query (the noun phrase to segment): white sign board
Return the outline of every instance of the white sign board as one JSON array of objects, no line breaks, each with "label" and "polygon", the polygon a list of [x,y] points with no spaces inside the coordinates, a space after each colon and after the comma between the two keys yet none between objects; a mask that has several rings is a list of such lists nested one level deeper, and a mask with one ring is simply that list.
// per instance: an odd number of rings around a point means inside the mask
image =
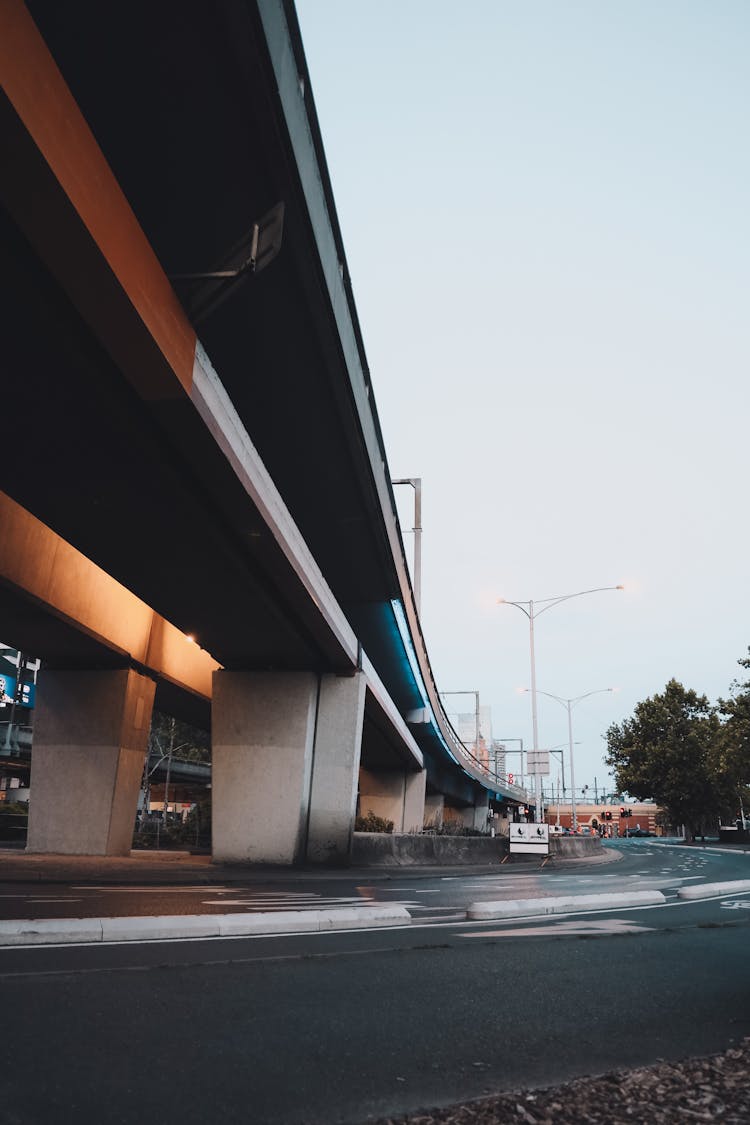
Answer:
[{"label": "white sign board", "polygon": [[550,773],[550,755],[548,750],[529,750],[527,754],[528,772],[534,776],[541,775],[548,776]]},{"label": "white sign board", "polygon": [[512,823],[510,827],[510,853],[536,854],[549,855],[549,825],[543,824]]}]

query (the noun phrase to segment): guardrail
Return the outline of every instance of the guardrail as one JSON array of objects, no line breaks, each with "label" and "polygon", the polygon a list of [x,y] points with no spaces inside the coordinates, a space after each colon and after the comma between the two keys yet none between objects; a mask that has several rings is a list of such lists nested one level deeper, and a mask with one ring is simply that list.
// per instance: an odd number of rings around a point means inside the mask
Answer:
[{"label": "guardrail", "polygon": [[458,736],[444,711],[443,715],[453,748],[457,751],[458,756],[484,775],[483,780],[493,785],[496,789],[501,788],[511,796],[525,803],[529,800],[529,795],[526,789],[508,781],[508,774],[491,769],[489,765],[481,760]]}]

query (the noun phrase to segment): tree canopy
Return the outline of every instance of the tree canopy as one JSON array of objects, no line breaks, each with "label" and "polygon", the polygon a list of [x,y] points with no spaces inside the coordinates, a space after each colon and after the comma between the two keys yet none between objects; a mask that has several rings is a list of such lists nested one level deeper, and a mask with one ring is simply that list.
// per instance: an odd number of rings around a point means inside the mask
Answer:
[{"label": "tree canopy", "polygon": [[149,739],[149,751],[161,755],[172,753],[176,759],[206,763],[210,763],[210,737],[208,733],[189,724],[154,710]]},{"label": "tree canopy", "polygon": [[[718,709],[723,719],[722,728],[716,751],[717,767],[725,778],[729,788],[744,797],[744,792],[750,784],[750,680],[743,683],[736,679],[731,686],[729,699],[719,700]],[[750,669],[750,659],[745,658],[738,661],[739,665],[745,669]]]},{"label": "tree canopy", "polygon": [[661,694],[657,694],[638,704],[632,717],[610,727],[607,732],[607,764],[613,768],[618,789],[640,799],[652,798],[665,808],[674,824],[684,824],[689,837],[703,830],[707,818],[717,819],[726,800],[726,782],[717,766],[717,751],[721,726],[720,716],[705,695],[699,695],[672,678]]}]

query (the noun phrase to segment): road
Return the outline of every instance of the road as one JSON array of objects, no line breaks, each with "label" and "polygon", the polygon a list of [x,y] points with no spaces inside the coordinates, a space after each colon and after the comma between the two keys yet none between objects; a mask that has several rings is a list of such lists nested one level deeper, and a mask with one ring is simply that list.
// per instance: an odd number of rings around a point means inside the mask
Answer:
[{"label": "road", "polygon": [[[634,840],[622,845],[622,862],[581,873],[561,872],[553,885],[545,872],[518,875],[546,893],[561,893],[560,878],[590,894],[605,885],[661,886],[668,898],[664,907],[479,924],[455,920],[418,923],[396,930],[79,947],[3,949],[0,969],[6,1048],[0,1121],[14,1125],[88,1120],[129,1123],[151,1118],[190,1124],[218,1119],[267,1125],[358,1123],[406,1110],[460,1101],[500,1089],[551,1084],[578,1075],[723,1049],[750,1033],[750,978],[747,973],[750,894],[686,903],[674,898],[677,887],[689,882],[747,877],[750,857],[660,847]],[[485,880],[468,877],[459,888],[422,887],[450,896],[454,910],[472,894],[498,894]],[[400,895],[400,884],[377,887],[377,895]]]},{"label": "road", "polygon": [[361,872],[350,878],[343,872],[332,878],[321,873],[287,874],[273,878],[249,877],[246,885],[235,881],[230,885],[113,885],[85,883],[53,884],[0,884],[0,918],[111,917],[129,915],[150,916],[316,909],[372,903],[404,904],[415,921],[462,921],[469,903],[501,897],[534,898],[549,895],[573,895],[655,889],[674,894],[679,886],[699,881],[750,877],[750,855],[699,848],[670,847],[647,840],[620,840],[608,848],[622,856],[620,862],[600,865],[584,862],[543,868],[529,863],[500,867],[493,875],[438,875],[431,878],[411,869]]}]

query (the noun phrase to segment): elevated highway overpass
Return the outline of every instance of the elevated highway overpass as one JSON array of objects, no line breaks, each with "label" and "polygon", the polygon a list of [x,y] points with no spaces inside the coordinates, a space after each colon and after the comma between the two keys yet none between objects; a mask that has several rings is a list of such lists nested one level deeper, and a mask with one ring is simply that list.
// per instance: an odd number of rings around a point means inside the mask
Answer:
[{"label": "elevated highway overpass", "polygon": [[[524,792],[491,775],[463,749],[441,708],[410,584],[380,428],[293,5],[277,0],[227,0],[160,5],[7,0],[0,10],[0,134],[7,157],[0,175],[0,234],[5,422],[0,545],[0,613],[4,639],[42,656],[29,845],[37,850],[126,851],[153,699],[167,710],[212,725],[216,855],[251,860],[342,859],[348,851],[356,797],[408,830],[443,800],[466,810],[467,823],[482,820],[489,794],[508,804],[525,800]],[[85,840],[74,825],[83,801],[103,810]]]}]

